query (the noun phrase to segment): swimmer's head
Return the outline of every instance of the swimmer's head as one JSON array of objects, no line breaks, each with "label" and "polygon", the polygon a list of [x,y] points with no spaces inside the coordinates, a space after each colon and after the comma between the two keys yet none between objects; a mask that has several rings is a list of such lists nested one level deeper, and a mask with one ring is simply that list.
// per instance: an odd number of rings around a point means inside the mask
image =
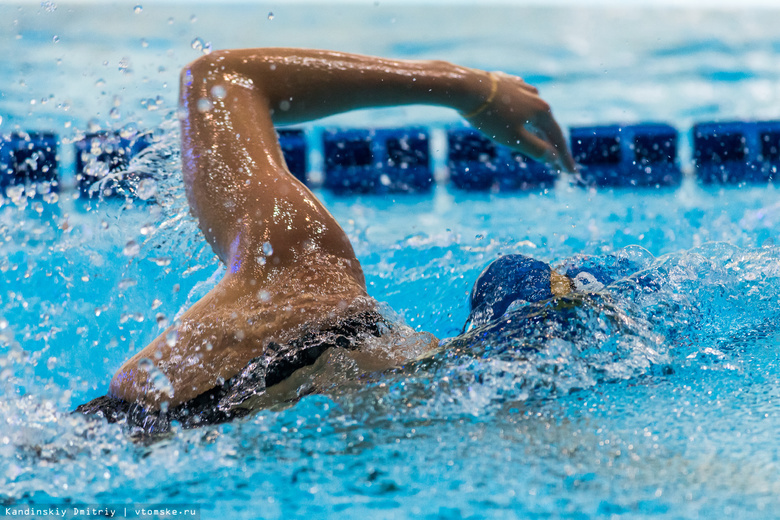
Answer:
[{"label": "swimmer's head", "polygon": [[485,268],[476,281],[470,295],[470,314],[467,324],[467,328],[484,324],[503,315],[513,302],[519,301],[534,302],[549,299],[553,297],[553,272],[548,264],[523,255],[513,254],[500,257]]}]

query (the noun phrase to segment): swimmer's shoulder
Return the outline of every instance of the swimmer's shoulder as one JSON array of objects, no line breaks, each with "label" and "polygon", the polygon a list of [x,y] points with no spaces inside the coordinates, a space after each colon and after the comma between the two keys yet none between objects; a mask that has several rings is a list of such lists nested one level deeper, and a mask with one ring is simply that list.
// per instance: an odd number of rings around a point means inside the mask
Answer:
[{"label": "swimmer's shoulder", "polygon": [[261,284],[240,276],[227,276],[206,295],[189,309],[170,327],[143,349],[123,364],[113,377],[109,389],[109,394],[129,402],[138,402],[157,409],[163,401],[174,407],[193,398],[238,374],[253,358],[263,355],[270,343],[285,344],[301,337],[309,331],[325,328],[352,315],[375,310],[375,303],[358,284],[343,280],[337,283],[324,284],[310,278],[295,275],[271,280]]}]

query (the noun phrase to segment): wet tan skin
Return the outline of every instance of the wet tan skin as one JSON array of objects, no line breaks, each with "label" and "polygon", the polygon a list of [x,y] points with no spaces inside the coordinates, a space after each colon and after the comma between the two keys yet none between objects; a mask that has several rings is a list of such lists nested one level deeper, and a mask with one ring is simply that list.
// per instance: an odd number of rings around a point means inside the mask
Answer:
[{"label": "wet tan skin", "polygon": [[[409,104],[427,104],[451,107],[465,115],[481,110],[468,121],[498,142],[572,172],[575,167],[560,129],[535,88],[516,77],[461,67],[442,61],[401,61],[326,51],[291,49],[247,49],[218,51],[197,59],[182,70],[180,90],[183,174],[190,206],[208,242],[228,269],[223,279],[166,331],[126,362],[112,378],[109,394],[156,408],[165,400],[172,407],[193,398],[238,373],[252,359],[262,354],[269,341],[283,344],[301,336],[305,330],[317,330],[348,315],[373,308],[374,302],[367,294],[363,272],[345,232],[315,196],[288,172],[273,125],[293,124],[359,108]],[[173,385],[173,396],[151,390],[147,372],[137,367],[143,357],[152,360]],[[273,254],[263,255],[265,243],[272,244]],[[397,360],[377,360],[387,366]]]}]

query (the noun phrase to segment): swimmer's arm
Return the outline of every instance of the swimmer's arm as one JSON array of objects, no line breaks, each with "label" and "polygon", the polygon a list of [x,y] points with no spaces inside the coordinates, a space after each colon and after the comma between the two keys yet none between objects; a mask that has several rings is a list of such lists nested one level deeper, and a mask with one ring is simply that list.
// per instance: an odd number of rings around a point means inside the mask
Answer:
[{"label": "swimmer's arm", "polygon": [[419,61],[386,59],[329,51],[273,48],[269,49],[245,49],[218,51],[197,60],[183,70],[183,84],[195,80],[215,85],[222,81],[228,86],[242,83],[257,92],[257,99],[266,105],[276,125],[297,123],[356,109],[411,104],[426,104],[450,107],[468,116],[471,123],[495,140],[519,150],[535,158],[555,163],[572,172],[575,167],[562,132],[552,116],[549,105],[538,96],[537,90],[517,77],[462,67],[443,61]]}]

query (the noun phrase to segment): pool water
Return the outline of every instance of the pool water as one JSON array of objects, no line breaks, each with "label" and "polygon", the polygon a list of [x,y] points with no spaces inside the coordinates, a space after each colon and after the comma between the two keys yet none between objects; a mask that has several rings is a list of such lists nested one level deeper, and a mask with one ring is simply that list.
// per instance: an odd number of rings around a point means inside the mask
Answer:
[{"label": "pool water", "polygon": [[[157,166],[155,194],[132,203],[74,199],[72,172],[64,171],[63,188],[56,197],[30,198],[8,193],[0,206],[0,505],[71,503],[199,504],[203,518],[343,517],[348,518],[448,518],[775,517],[779,508],[780,457],[777,449],[779,352],[775,329],[780,281],[780,206],[774,186],[701,187],[689,175],[678,189],[585,191],[562,180],[553,190],[525,193],[465,193],[440,184],[430,194],[348,197],[317,192],[347,231],[365,271],[370,293],[393,309],[409,327],[445,338],[459,335],[468,314],[468,292],[481,269],[500,254],[521,253],[558,265],[577,255],[620,255],[634,259],[642,270],[592,295],[575,295],[543,306],[515,309],[514,335],[494,330],[481,340],[470,337],[429,359],[366,378],[341,378],[327,392],[226,425],[177,432],[152,445],[135,444],[120,427],[68,415],[73,406],[104,393],[113,371],[214,284],[223,271],[186,212],[171,121],[177,68],[200,53],[190,45],[196,37],[217,46],[306,45],[404,57],[433,57],[519,73],[540,85],[564,125],[665,119],[683,130],[706,118],[770,119],[779,115],[776,10],[652,10],[382,5],[332,7],[144,7],[22,6],[0,5],[0,18],[16,39],[0,39],[6,56],[0,130],[55,128],[63,137],[65,164],[68,142],[88,128],[154,128],[158,149],[172,153]],[[318,125],[449,124],[455,117],[445,110],[406,108],[344,115]],[[356,28],[349,35],[331,29],[344,23]],[[528,312],[544,314],[546,320],[520,320]]]}]

